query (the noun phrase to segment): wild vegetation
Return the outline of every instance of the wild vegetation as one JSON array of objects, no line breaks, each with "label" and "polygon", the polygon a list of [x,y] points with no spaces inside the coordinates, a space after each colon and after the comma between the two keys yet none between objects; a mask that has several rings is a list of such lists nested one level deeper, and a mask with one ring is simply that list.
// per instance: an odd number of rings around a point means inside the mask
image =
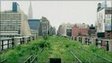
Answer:
[{"label": "wild vegetation", "polygon": [[108,63],[112,62],[112,52],[105,51],[104,49],[100,49],[96,47],[93,45],[82,45],[80,42],[74,41],[68,38],[59,36],[45,36],[45,37],[38,39],[27,44],[20,45],[16,47],[13,49],[8,50],[8,51],[1,54],[0,55],[0,60],[7,59],[6,62],[7,63],[21,63],[27,59],[30,55],[34,55],[38,57],[38,62],[41,63],[45,62],[49,62],[49,58],[61,58],[62,63],[70,63],[79,61],[83,63]]}]

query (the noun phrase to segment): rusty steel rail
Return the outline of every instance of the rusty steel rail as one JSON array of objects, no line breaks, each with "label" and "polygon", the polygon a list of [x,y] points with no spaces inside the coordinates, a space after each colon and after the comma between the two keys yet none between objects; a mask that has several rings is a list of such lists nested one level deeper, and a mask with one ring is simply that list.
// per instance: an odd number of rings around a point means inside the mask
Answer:
[{"label": "rusty steel rail", "polygon": [[77,63],[82,63],[82,62],[71,50],[70,52],[74,57],[75,58],[77,59]]},{"label": "rusty steel rail", "polygon": [[33,55],[29,56],[24,62],[25,63],[37,63],[37,57]]},{"label": "rusty steel rail", "polygon": [[[92,54],[100,58],[109,62],[110,63],[112,63],[112,60],[110,60],[99,55],[93,52],[92,53]],[[87,52],[88,53],[90,52],[88,51],[83,48],[80,48],[83,50]]]},{"label": "rusty steel rail", "polygon": [[4,63],[8,60],[6,59],[2,60],[1,59],[0,63]]}]

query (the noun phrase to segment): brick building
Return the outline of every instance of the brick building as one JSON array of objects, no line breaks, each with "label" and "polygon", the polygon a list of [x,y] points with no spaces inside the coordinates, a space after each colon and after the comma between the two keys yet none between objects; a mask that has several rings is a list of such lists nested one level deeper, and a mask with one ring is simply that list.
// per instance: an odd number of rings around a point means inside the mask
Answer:
[{"label": "brick building", "polygon": [[87,36],[88,34],[88,25],[87,25],[83,23],[84,24],[75,24],[72,28],[72,37],[83,36]]}]

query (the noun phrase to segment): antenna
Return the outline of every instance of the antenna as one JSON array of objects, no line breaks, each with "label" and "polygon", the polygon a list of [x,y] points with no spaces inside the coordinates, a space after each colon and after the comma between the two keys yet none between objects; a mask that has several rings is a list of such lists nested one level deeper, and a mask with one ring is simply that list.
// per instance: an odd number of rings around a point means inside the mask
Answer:
[{"label": "antenna", "polygon": [[34,18],[33,17],[32,5],[31,0],[30,1],[29,11],[28,18],[30,19]]}]

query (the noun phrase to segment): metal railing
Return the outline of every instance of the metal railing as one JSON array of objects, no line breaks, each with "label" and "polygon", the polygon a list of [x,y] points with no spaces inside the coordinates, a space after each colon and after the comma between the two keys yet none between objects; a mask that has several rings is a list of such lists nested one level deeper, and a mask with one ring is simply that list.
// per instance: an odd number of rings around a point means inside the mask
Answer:
[{"label": "metal railing", "polygon": [[35,40],[35,37],[33,36],[30,36],[26,37],[20,37],[14,38],[16,37],[7,39],[1,39],[0,42],[0,52],[1,52],[10,48],[12,48],[18,45],[19,45],[23,44],[28,43],[33,40]]},{"label": "metal railing", "polygon": [[103,48],[108,51],[112,51],[112,48],[109,44],[109,43],[112,44],[112,40],[108,39],[104,39],[92,37],[86,37],[82,36],[78,36],[76,37],[72,37],[74,41],[75,40],[81,42],[83,44],[90,45],[88,44],[93,44],[97,46],[99,48]]}]

